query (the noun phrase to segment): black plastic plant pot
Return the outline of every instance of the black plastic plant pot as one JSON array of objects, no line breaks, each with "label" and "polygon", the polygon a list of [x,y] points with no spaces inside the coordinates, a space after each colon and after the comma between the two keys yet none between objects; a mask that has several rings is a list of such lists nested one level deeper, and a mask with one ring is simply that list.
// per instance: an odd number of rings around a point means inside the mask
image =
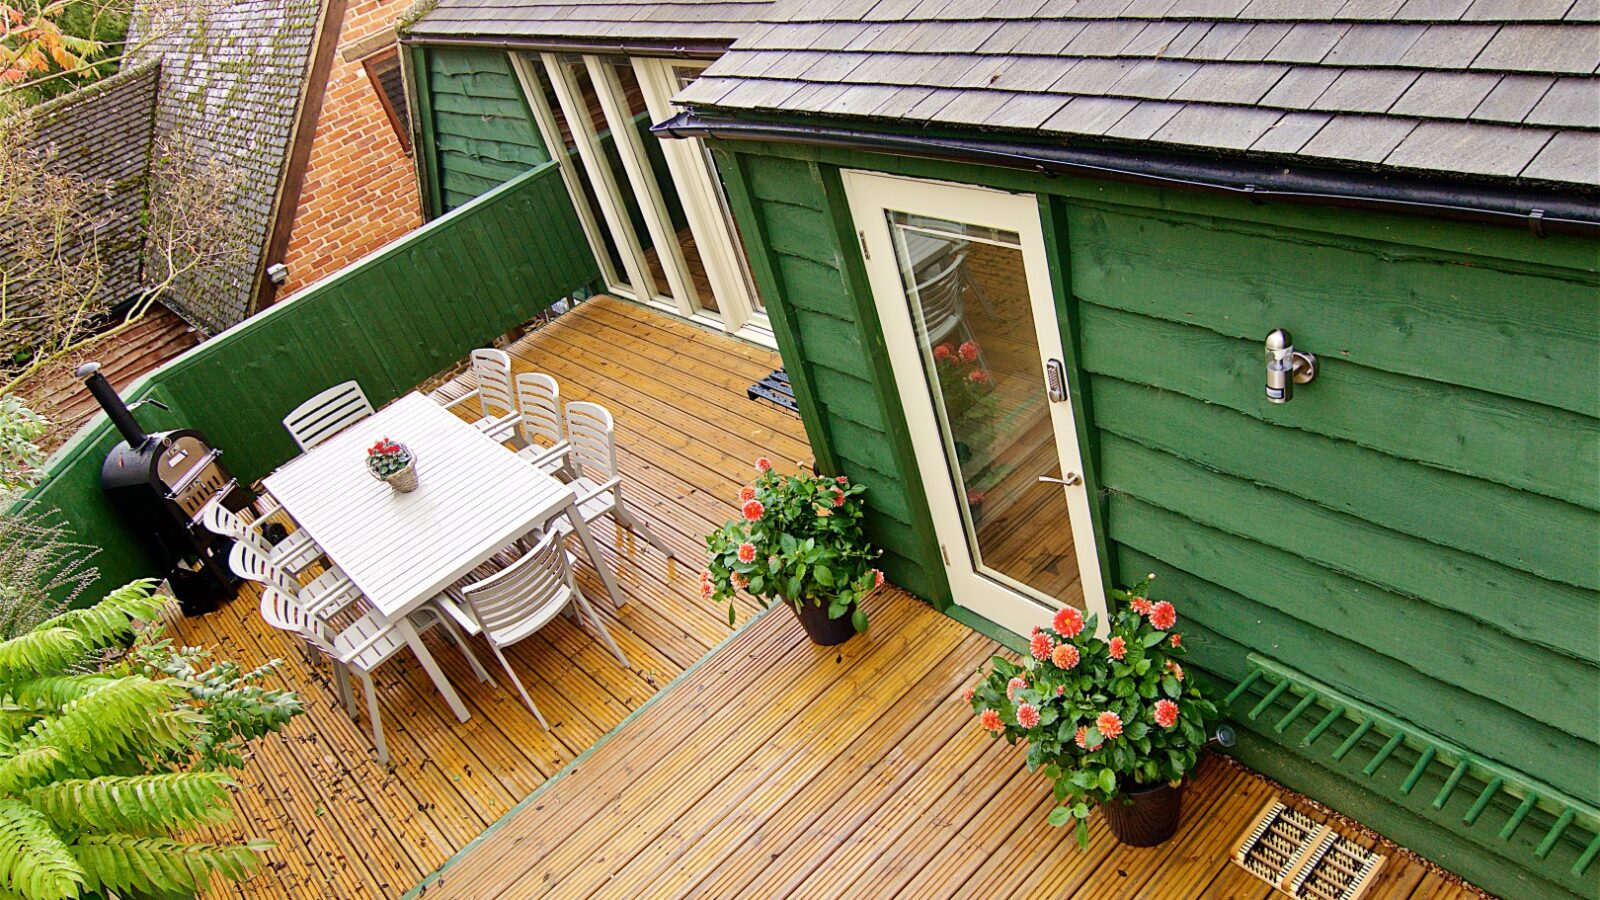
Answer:
[{"label": "black plastic plant pot", "polygon": [[[796,614],[803,628],[812,642],[821,646],[833,646],[843,643],[856,634],[856,630],[851,618],[856,606],[852,603],[840,618],[829,618],[828,613],[828,604],[823,602],[805,601],[800,603]],[[786,601],[787,605],[794,611],[796,605]]]},{"label": "black plastic plant pot", "polygon": [[1165,783],[1154,785],[1137,785],[1124,789],[1120,798],[1100,806],[1109,830],[1122,843],[1137,847],[1151,847],[1159,845],[1170,839],[1179,828],[1182,786],[1174,787]]}]

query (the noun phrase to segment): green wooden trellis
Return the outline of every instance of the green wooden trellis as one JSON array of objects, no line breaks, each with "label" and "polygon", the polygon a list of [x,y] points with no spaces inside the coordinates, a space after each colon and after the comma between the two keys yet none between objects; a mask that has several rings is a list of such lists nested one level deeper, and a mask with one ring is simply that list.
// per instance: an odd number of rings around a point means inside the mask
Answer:
[{"label": "green wooden trellis", "polygon": [[1377,773],[1403,744],[1417,751],[1419,755],[1399,787],[1400,794],[1410,795],[1431,764],[1437,762],[1452,769],[1431,803],[1432,810],[1442,810],[1469,773],[1486,784],[1462,819],[1462,825],[1473,828],[1497,795],[1504,794],[1520,801],[1497,835],[1501,841],[1510,841],[1536,807],[1554,816],[1554,821],[1532,852],[1538,861],[1545,861],[1562,837],[1575,827],[1589,831],[1591,839],[1570,868],[1570,875],[1581,878],[1600,853],[1600,809],[1503,765],[1476,755],[1448,741],[1428,733],[1270,659],[1253,654],[1246,657],[1251,670],[1224,700],[1230,707],[1260,682],[1270,687],[1243,715],[1254,723],[1287,694],[1294,705],[1271,726],[1274,733],[1281,734],[1316,706],[1324,713],[1299,744],[1311,749],[1341,718],[1356,723],[1352,732],[1330,752],[1334,761],[1343,760],[1369,735],[1384,742],[1361,771],[1370,778]]}]

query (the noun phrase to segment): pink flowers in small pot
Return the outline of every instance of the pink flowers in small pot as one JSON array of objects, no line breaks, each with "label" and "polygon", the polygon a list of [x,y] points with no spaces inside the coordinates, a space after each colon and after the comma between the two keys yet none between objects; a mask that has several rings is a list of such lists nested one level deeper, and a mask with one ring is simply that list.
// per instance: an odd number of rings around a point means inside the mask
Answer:
[{"label": "pink flowers in small pot", "polygon": [[1055,783],[1058,806],[1049,814],[1052,825],[1075,823],[1079,843],[1087,844],[1087,818],[1096,806],[1181,780],[1195,767],[1218,709],[1195,678],[1189,678],[1178,660],[1187,650],[1175,631],[1179,613],[1171,602],[1148,598],[1149,579],[1127,591],[1113,591],[1108,600],[1109,616],[1099,636],[1096,617],[1067,606],[1053,615],[1048,626],[1036,626],[1028,638],[1028,653],[1021,662],[997,656],[981,680],[963,695],[986,731],[1013,744],[1025,744],[1029,769],[1042,768]]},{"label": "pink flowers in small pot", "polygon": [[867,543],[862,528],[862,488],[845,476],[825,477],[808,473],[780,474],[769,459],[763,456],[754,461],[755,481],[740,488],[737,495],[739,516],[708,536],[707,599],[729,602],[729,625],[735,623],[734,595],[742,591],[769,603],[776,598],[792,604],[814,641],[831,643],[813,630],[813,622],[844,621],[849,634],[867,629],[867,619],[858,602],[869,592],[883,585],[883,574],[871,564],[879,554]]}]

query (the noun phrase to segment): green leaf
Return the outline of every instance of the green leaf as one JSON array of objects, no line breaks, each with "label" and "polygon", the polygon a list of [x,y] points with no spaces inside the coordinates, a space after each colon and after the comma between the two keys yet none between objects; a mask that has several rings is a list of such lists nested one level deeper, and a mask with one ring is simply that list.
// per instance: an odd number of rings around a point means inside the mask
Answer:
[{"label": "green leaf", "polygon": [[1087,850],[1089,841],[1089,831],[1086,819],[1080,818],[1076,828],[1076,840],[1081,850]]},{"label": "green leaf", "polygon": [[866,633],[868,629],[868,617],[859,607],[852,612],[852,623],[858,633]]},{"label": "green leaf", "polygon": [[1162,691],[1169,697],[1175,699],[1181,695],[1181,684],[1171,675],[1164,675],[1161,681]]},{"label": "green leaf", "polygon": [[44,814],[17,799],[0,799],[0,885],[8,885],[18,894],[31,900],[62,900],[78,897],[90,876],[63,841],[50,827]]},{"label": "green leaf", "polygon": [[71,850],[91,876],[91,887],[130,894],[155,894],[199,891],[207,885],[213,872],[236,880],[250,873],[259,863],[258,852],[266,846],[258,842],[240,846],[228,846],[204,843],[186,843],[160,837],[135,837],[123,834],[83,835]]},{"label": "green leaf", "polygon": [[1148,649],[1161,643],[1168,638],[1166,632],[1156,631],[1146,635],[1142,642],[1143,647]]},{"label": "green leaf", "polygon": [[1074,820],[1071,809],[1064,806],[1058,806],[1051,810],[1048,816],[1048,822],[1051,826],[1058,827],[1064,826],[1069,822]]},{"label": "green leaf", "polygon": [[140,776],[110,776],[92,779],[71,779],[29,789],[21,795],[61,829],[141,832],[179,829],[226,820],[233,813],[227,789],[234,782],[217,772],[182,772]]},{"label": "green leaf", "polygon": [[818,564],[813,568],[813,575],[817,582],[826,587],[831,587],[835,584],[834,575],[831,569],[825,565]]},{"label": "green leaf", "polygon": [[1117,786],[1116,774],[1110,768],[1100,769],[1098,777],[1098,786],[1100,790],[1107,794],[1114,794]]}]

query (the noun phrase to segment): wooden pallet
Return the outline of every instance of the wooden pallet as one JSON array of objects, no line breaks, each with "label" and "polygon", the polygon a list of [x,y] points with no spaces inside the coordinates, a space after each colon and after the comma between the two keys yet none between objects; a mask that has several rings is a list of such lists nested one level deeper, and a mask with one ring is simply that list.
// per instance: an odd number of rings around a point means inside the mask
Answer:
[{"label": "wooden pallet", "polygon": [[1314,900],[1359,900],[1375,882],[1386,858],[1342,836],[1329,825],[1323,824],[1273,799],[1258,814],[1233,852],[1233,861],[1252,874],[1293,897]]}]

